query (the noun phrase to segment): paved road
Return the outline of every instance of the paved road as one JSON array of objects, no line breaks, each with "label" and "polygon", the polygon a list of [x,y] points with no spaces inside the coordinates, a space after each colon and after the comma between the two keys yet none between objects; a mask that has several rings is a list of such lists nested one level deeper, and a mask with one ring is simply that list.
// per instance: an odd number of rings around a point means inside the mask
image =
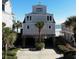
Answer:
[{"label": "paved road", "polygon": [[18,51],[17,54],[17,59],[56,59],[58,57],[62,57],[64,55],[60,54],[62,55],[56,54],[56,52],[52,49],[44,49],[40,51],[30,51],[27,49],[22,49]]}]

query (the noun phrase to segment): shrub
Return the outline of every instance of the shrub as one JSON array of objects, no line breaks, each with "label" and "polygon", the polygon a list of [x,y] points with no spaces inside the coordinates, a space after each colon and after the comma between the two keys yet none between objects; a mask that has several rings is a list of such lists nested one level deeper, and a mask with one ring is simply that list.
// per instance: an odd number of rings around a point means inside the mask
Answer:
[{"label": "shrub", "polygon": [[[58,36],[60,37],[56,37],[56,45],[66,45],[67,41],[64,39],[62,38],[64,37]],[[61,44],[61,42],[62,42],[62,43]]]},{"label": "shrub", "polygon": [[16,52],[21,48],[13,48],[9,49],[9,51],[13,51]]},{"label": "shrub", "polygon": [[45,44],[41,42],[37,42],[35,45],[37,50],[40,50],[45,47]]},{"label": "shrub", "polygon": [[57,45],[59,49],[60,49],[62,53],[70,51],[71,50],[63,45]]},{"label": "shrub", "polygon": [[8,51],[7,55],[10,56],[15,56],[17,51],[20,49],[18,48],[14,48],[9,50]]},{"label": "shrub", "polygon": [[64,54],[64,59],[76,59],[76,51],[70,51],[65,53]]}]

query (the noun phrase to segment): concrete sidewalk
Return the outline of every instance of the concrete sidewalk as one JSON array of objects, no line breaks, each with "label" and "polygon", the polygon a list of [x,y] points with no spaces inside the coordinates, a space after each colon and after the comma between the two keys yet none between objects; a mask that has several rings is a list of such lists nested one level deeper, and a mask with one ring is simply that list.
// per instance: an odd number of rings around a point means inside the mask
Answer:
[{"label": "concrete sidewalk", "polygon": [[18,51],[17,54],[17,59],[55,59],[63,56],[63,54],[58,54],[52,49],[44,49],[40,51],[30,51],[27,49],[22,49]]}]

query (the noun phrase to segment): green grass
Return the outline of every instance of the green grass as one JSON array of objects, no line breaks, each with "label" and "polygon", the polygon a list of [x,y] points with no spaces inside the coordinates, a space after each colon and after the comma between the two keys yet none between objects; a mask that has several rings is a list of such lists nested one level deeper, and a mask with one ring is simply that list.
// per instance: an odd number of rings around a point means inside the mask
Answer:
[{"label": "green grass", "polygon": [[[17,57],[15,56],[7,56],[7,59],[17,59]],[[4,59],[4,57],[1,58]]]},{"label": "green grass", "polygon": [[[19,49],[20,48],[12,48],[14,49],[10,49],[6,52],[8,52],[7,55],[7,59],[17,59],[16,54]],[[3,49],[2,54],[2,59],[4,59],[4,58],[5,53]]]}]

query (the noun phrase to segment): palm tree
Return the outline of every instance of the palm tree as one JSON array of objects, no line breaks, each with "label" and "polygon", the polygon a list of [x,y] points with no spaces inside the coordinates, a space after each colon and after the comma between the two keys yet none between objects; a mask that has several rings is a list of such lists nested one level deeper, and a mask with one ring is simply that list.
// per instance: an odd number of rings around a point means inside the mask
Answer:
[{"label": "palm tree", "polygon": [[76,16],[72,16],[70,17],[69,17],[67,21],[66,20],[65,24],[68,28],[72,29],[73,33],[77,32],[76,31]]},{"label": "palm tree", "polygon": [[65,25],[73,30],[74,30],[74,29],[76,26],[76,16],[70,16],[72,17],[68,17],[66,23],[65,21]]},{"label": "palm tree", "polygon": [[20,21],[17,21],[16,25],[17,31],[18,34],[18,30],[22,25]]},{"label": "palm tree", "polygon": [[14,42],[16,38],[16,37],[15,33],[11,31],[12,30],[8,27],[7,27],[3,29],[3,38],[2,38],[4,46],[5,52],[5,59],[7,59],[7,52],[9,47],[11,47],[11,46]]},{"label": "palm tree", "polygon": [[17,36],[15,32],[11,32],[9,36],[9,48],[10,48],[14,47],[13,43],[17,40],[16,39]]},{"label": "palm tree", "polygon": [[5,28],[3,31],[3,41],[5,49],[5,59],[7,59],[7,55],[8,43],[9,36],[8,36],[10,33],[10,29],[9,28]]},{"label": "palm tree", "polygon": [[22,28],[22,23],[19,21],[15,22],[17,21],[13,20],[13,27],[12,25],[13,31],[16,29],[17,29],[17,34],[18,32],[18,30],[21,26]]},{"label": "palm tree", "polygon": [[43,21],[40,21],[38,22],[34,25],[38,28],[39,36],[39,42],[41,42],[41,34],[40,34],[42,27],[43,29],[44,23]]}]

